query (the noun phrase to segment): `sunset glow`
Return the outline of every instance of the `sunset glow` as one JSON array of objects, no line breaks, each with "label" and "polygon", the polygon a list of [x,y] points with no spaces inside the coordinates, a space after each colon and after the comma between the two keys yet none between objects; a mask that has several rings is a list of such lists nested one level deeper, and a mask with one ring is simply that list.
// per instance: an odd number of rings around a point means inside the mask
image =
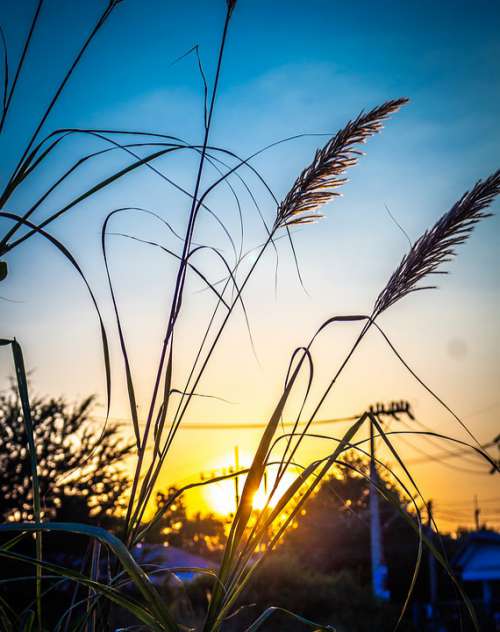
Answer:
[{"label": "sunset glow", "polygon": [[[236,492],[234,479],[212,483],[206,487],[204,493],[204,499],[208,510],[223,516],[234,514],[236,506]],[[281,496],[295,479],[298,473],[295,474],[290,471],[286,472],[272,497],[270,497],[272,486],[275,481],[275,472],[271,471],[265,483],[263,482],[255,494],[253,500],[253,507],[257,510],[263,510],[267,505],[270,509],[275,507]],[[243,475],[239,477],[239,493],[241,493],[247,476]]]},{"label": "sunset glow", "polygon": [[0,1],[0,479],[0,627],[4,630],[222,632],[306,630],[496,632],[500,621],[500,437],[498,430],[500,367],[500,247],[499,4],[490,0],[427,2],[328,2],[324,0],[221,0],[178,2],[160,0]]}]

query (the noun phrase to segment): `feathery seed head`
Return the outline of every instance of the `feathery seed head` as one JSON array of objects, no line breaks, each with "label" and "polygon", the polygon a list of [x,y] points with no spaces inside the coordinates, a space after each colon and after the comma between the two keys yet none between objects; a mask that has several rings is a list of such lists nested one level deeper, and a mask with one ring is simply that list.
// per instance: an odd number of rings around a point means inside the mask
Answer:
[{"label": "feathery seed head", "polygon": [[379,132],[382,128],[382,121],[408,102],[406,97],[386,102],[365,114],[362,113],[331,138],[323,148],[317,150],[311,164],[303,170],[278,208],[274,228],[313,222],[322,217],[316,210],[333,198],[341,195],[336,189],[347,182],[346,177],[341,177],[347,168],[355,165],[363,152],[353,147],[366,142],[367,138]]},{"label": "feathery seed head", "polygon": [[446,274],[446,271],[438,270],[440,265],[451,260],[456,255],[455,248],[466,241],[479,221],[492,215],[485,210],[500,192],[500,169],[483,181],[479,180],[473,188],[462,196],[447,213],[442,216],[431,229],[423,233],[403,259],[376,300],[373,313],[374,318],[403,297],[412,292],[425,289],[434,289],[433,285],[420,286],[417,284],[429,274]]}]

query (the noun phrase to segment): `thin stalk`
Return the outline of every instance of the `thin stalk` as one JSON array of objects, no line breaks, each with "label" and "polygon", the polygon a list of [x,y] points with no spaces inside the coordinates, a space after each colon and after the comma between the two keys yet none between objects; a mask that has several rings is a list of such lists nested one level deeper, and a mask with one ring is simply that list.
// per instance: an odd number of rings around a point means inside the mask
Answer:
[{"label": "thin stalk", "polygon": [[[294,457],[302,439],[308,430],[333,387],[350,360],[372,324],[372,319],[370,318],[361,331],[350,350],[344,359],[339,368],[330,382],[310,416],[289,456],[286,464],[282,471],[281,476],[277,476],[273,489],[271,493],[274,493],[280,481],[290,462]],[[286,447],[284,458],[289,446]]]},{"label": "thin stalk", "polygon": [[[0,201],[0,206],[4,206],[5,198],[9,196],[12,188],[16,186],[15,181],[17,175],[37,138],[40,131],[45,123],[71,76],[93,39],[104,24],[116,5],[115,0],[110,0],[106,8],[97,21],[69,68],[55,92],[30,139],[14,171],[7,184],[4,192]],[[19,224],[12,227],[7,234],[2,240],[2,246],[17,232],[21,225]]]},{"label": "thin stalk", "polygon": [[[34,429],[29,398],[27,379],[23,356],[21,347],[15,339],[11,341],[1,341],[1,344],[10,344],[12,348],[19,394],[24,418],[30,461],[34,519],[37,526],[41,525],[42,516],[40,490],[36,446],[34,436]],[[37,564],[36,571],[36,600],[37,624],[39,632],[42,632],[42,567]],[[38,562],[42,562],[42,535],[40,530],[35,530],[35,538],[36,558]]]},{"label": "thin stalk", "polygon": [[16,71],[13,82],[8,93],[4,94],[6,98],[1,119],[0,120],[0,133],[2,132],[7,114],[10,106],[25,59],[30,45],[33,34],[34,33],[39,16],[44,0],[39,0],[30,27],[28,34],[26,38]]},{"label": "thin stalk", "polygon": [[[178,416],[169,444],[166,445],[163,452],[163,459],[157,463],[154,474],[145,482],[147,483],[151,480],[155,481],[157,478],[163,465],[164,459],[170,447],[176,432],[192,399],[192,393],[195,392],[200,380],[224,330],[227,323],[249,280],[272,239],[274,233],[271,234],[263,245],[250,270],[240,286],[225,316],[200,368],[181,411]],[[135,516],[136,524],[138,529],[142,517],[146,508],[147,494],[143,499],[140,507]]]},{"label": "thin stalk", "polygon": [[[197,210],[203,204],[205,199],[212,190],[222,181],[242,166],[248,164],[251,159],[266,149],[278,143],[273,143],[267,147],[251,155],[246,159],[240,162],[223,176],[214,182],[203,194],[200,198],[197,204]],[[275,224],[266,241],[263,245],[262,249],[252,267],[235,299],[235,303],[239,298],[246,283],[253,272],[256,264],[269,244],[273,242],[274,235],[279,226]],[[195,383],[197,385],[212,353],[232,310],[227,314],[217,336],[217,339],[210,349],[206,360],[201,368]],[[141,508],[137,507],[134,518],[137,522],[136,516],[143,515],[148,497],[148,493],[142,492],[142,500],[145,505]],[[155,463],[151,463],[145,482],[143,484],[143,490],[149,482],[151,472]],[[189,404],[190,395],[179,417],[182,418]],[[265,182],[263,182],[277,204],[278,202],[274,195]],[[158,464],[154,478],[155,480],[161,468],[161,464]],[[174,434],[179,425],[181,418],[175,426]],[[194,391],[197,386],[194,386],[189,392]],[[258,177],[263,181],[257,172]]]},{"label": "thin stalk", "polygon": [[[257,518],[250,535],[250,538],[259,526],[262,518],[284,475],[294,458],[299,446],[303,439],[307,434],[309,428],[331,390],[344,369],[352,357],[355,351],[363,339],[372,323],[372,318],[364,317],[367,321],[338,370],[320,399],[320,400],[300,434],[296,443],[288,457],[287,454],[293,439],[297,436],[296,431],[298,424],[299,418],[297,418],[292,432],[288,435],[288,439],[273,486],[268,496],[264,509]],[[311,340],[305,350],[309,352],[312,344],[319,333],[325,325],[324,324]]]},{"label": "thin stalk", "polygon": [[[187,230],[183,250],[181,262],[179,266],[166,334],[163,344],[145,429],[132,486],[131,494],[125,522],[125,531],[129,540],[131,522],[136,520],[137,510],[133,515],[132,511],[138,486],[154,411],[167,351],[167,347],[172,344],[173,330],[181,305],[187,266],[187,261],[199,205],[197,201],[204,166],[220,74],[231,12],[228,6],[219,51],[214,83],[201,153]],[[142,492],[138,500],[142,500]]]},{"label": "thin stalk", "polygon": [[[95,193],[132,171],[170,152],[187,148],[183,146],[175,146],[160,150],[155,152],[127,166],[110,176],[101,181],[77,197],[39,224],[39,228],[43,228],[75,206]],[[36,231],[32,229],[9,244],[7,242],[10,232],[4,237],[0,243],[0,252],[4,254],[15,248],[33,235]],[[109,150],[109,149],[83,158],[76,162],[74,166],[63,175],[56,182],[42,197],[44,199],[73,171],[81,164],[91,157]],[[22,217],[25,219],[30,216],[32,211],[30,210]]]}]

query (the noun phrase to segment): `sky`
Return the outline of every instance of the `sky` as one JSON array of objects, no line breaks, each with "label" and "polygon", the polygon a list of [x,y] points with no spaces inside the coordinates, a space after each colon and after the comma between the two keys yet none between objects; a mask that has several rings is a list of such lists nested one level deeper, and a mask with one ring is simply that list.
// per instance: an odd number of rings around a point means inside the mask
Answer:
[{"label": "sky", "polygon": [[[354,116],[391,98],[410,97],[410,104],[388,120],[382,133],[368,142],[359,165],[352,169],[342,197],[326,207],[323,221],[296,231],[293,238],[303,280],[301,286],[287,240],[277,242],[279,269],[275,283],[276,254],[269,249],[244,293],[255,346],[253,350],[241,311],[234,314],[200,386],[200,393],[218,397],[195,399],[186,423],[265,423],[279,395],[293,349],[307,342],[322,322],[334,315],[368,313],[378,293],[410,244],[477,181],[498,169],[500,72],[500,8],[496,2],[361,2],[240,0],[230,23],[210,141],[243,157],[284,137],[309,134],[270,149],[252,161],[280,201],[319,146]],[[119,4],[88,51],[43,129],[44,134],[61,127],[157,131],[200,144],[203,133],[203,85],[194,55],[182,56],[196,44],[208,81],[212,85],[226,2],[174,2],[125,0]],[[380,323],[415,371],[455,410],[482,444],[498,435],[500,363],[499,201],[492,208],[497,214],[480,225],[439,280],[439,290],[415,293],[382,316]],[[60,254],[41,239],[33,237],[7,256],[9,274],[1,288],[0,323],[3,337],[16,337],[22,344],[34,391],[75,401],[91,393],[97,394],[96,424],[104,415],[105,383],[97,320],[83,282]],[[155,211],[181,233],[186,229],[189,199],[144,168],[99,193],[52,224],[51,231],[76,257],[95,292],[110,334],[113,371],[112,418],[127,419],[126,389],[100,243],[103,220],[111,210],[122,207],[139,207]],[[110,265],[133,365],[141,419],[146,414],[177,266],[164,252],[115,234],[108,237]],[[81,3],[47,0],[1,141],[0,176],[4,184],[68,64],[106,4],[101,0]],[[409,400],[418,421],[440,433],[467,440],[464,430],[408,373],[374,331],[356,353],[318,417],[324,419],[351,416],[377,401]],[[432,497],[441,526],[472,525],[474,494],[484,501],[482,517],[490,524],[500,524],[497,481],[475,460],[433,460],[411,465],[425,497]],[[236,445],[243,465],[248,464],[259,437],[259,430],[186,430],[179,431],[161,483],[178,484],[231,463]],[[197,278],[189,277],[177,335],[175,377],[180,389],[214,302]],[[91,149],[103,149],[101,141],[76,136],[64,141],[52,157],[9,202],[9,211],[22,212],[74,161]],[[318,398],[355,338],[359,326],[343,324],[324,331],[314,349],[315,377],[311,401]],[[115,152],[90,162],[40,206],[33,218],[42,219],[127,162]],[[179,243],[159,221],[135,211],[114,216],[108,231],[131,234],[178,251]],[[17,58],[35,4],[3,2],[0,16],[12,61]],[[232,179],[244,216],[244,252],[262,243],[265,233],[253,201],[240,181]],[[158,169],[192,192],[198,158],[183,152],[160,159]],[[228,187],[220,187],[207,199],[239,243],[240,230],[235,200]],[[196,228],[195,241],[220,248],[229,259],[233,255],[226,237],[209,213],[202,213]],[[450,448],[406,437],[394,439],[408,463]],[[241,173],[269,223],[277,206],[261,182],[247,170]],[[331,451],[331,442],[310,439],[299,456],[304,464]],[[211,281],[225,275],[215,255],[198,255],[197,263]],[[0,357],[1,374],[6,381],[12,373],[10,357],[4,350]],[[334,437],[346,431],[346,423],[327,427]],[[197,497],[192,502],[210,508],[214,499]],[[204,185],[218,176],[212,168],[205,170]],[[219,498],[232,492],[221,487]]]}]

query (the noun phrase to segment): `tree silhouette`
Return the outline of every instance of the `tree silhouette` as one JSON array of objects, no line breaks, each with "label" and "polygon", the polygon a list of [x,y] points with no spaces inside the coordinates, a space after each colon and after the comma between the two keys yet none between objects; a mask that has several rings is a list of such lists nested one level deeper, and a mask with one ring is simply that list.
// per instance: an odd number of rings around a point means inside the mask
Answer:
[{"label": "tree silhouette", "polygon": [[[281,548],[283,553],[296,553],[303,564],[326,574],[332,574],[345,571],[353,572],[362,584],[371,585],[369,482],[369,459],[348,452],[342,460],[348,465],[322,481],[317,493],[309,502],[297,528],[287,534]],[[378,471],[379,481],[387,498],[392,498],[392,504],[380,496],[380,517],[384,550],[389,569],[388,585],[394,600],[401,601],[405,598],[409,580],[413,572],[418,549],[418,538],[416,533],[395,507],[398,506],[415,520],[412,504],[405,500],[385,470],[379,466]],[[428,584],[426,578],[427,564],[422,564],[415,595],[426,598]]]},{"label": "tree silhouette", "polygon": [[[119,426],[109,422],[103,431],[96,427],[90,417],[95,397],[89,397],[71,408],[63,397],[57,399],[49,398],[35,398],[31,403],[31,407],[37,452],[40,491],[45,519],[102,523],[106,516],[117,515],[129,482],[124,461],[132,447],[124,443],[118,434]],[[21,406],[17,392],[14,388],[0,396],[0,516],[5,520],[33,520],[31,474],[26,434]]]}]

